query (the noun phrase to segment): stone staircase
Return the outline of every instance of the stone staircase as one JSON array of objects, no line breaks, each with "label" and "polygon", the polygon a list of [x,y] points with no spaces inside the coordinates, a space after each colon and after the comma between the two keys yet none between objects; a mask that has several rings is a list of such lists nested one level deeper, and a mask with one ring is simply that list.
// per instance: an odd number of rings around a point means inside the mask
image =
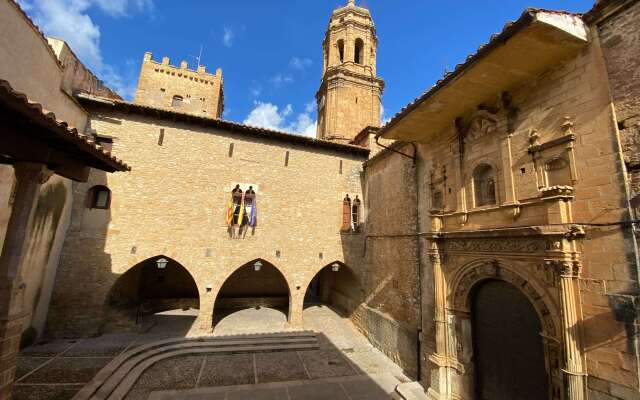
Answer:
[{"label": "stone staircase", "polygon": [[226,354],[289,351],[314,350],[319,348],[316,333],[307,331],[292,332],[250,335],[224,336],[189,338],[173,338],[154,342],[137,347],[127,351],[115,358],[105,367],[84,387],[71,400],[120,400],[124,398],[144,371],[159,361],[169,358],[187,355],[202,354]]}]

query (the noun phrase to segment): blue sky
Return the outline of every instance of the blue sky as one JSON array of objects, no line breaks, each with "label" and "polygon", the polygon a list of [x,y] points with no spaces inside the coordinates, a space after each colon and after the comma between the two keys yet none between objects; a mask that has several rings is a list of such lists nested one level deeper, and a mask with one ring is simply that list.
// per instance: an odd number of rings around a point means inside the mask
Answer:
[{"label": "blue sky", "polygon": [[[204,48],[202,63],[211,71],[222,67],[225,84],[225,119],[310,135],[315,131],[315,93],[320,83],[322,63],[321,45],[331,12],[334,8],[346,4],[348,0],[182,0],[19,0],[21,4],[46,34],[66,39],[81,60],[109,85],[127,99],[132,99],[144,51],[152,51],[156,61],[167,55],[175,66],[184,58],[194,69],[200,46]],[[442,77],[445,69],[451,70],[510,21],[516,19],[528,6],[582,12],[590,8],[595,0],[479,0],[443,1],[421,0],[357,0],[371,10],[379,35],[378,74],[387,81],[383,101],[385,119],[390,117]]]}]

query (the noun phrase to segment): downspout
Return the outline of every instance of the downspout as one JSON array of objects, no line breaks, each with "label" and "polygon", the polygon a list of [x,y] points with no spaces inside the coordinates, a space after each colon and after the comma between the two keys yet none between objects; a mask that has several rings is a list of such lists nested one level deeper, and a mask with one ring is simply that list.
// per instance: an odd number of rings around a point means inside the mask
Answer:
[{"label": "downspout", "polygon": [[[421,369],[423,322],[423,313],[422,304],[423,289],[422,266],[422,246],[421,235],[416,235],[417,255],[418,282],[419,292],[419,326],[417,334],[417,381],[421,382]],[[411,143],[414,147],[414,156],[413,163],[416,191],[416,233],[422,231],[420,224],[421,223],[420,214],[420,188],[419,169],[417,147],[415,143]]]}]

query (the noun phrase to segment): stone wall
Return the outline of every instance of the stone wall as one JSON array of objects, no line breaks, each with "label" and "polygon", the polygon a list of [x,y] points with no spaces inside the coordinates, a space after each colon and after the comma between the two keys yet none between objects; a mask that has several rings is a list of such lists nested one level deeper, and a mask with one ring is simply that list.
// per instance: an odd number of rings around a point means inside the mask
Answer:
[{"label": "stone wall", "polygon": [[640,15],[640,2],[626,2],[630,4],[621,11],[613,14],[597,23],[597,30],[605,58],[611,87],[611,92],[615,105],[616,115],[626,162],[630,173],[629,179],[633,195],[640,194],[640,159],[638,155],[640,151],[640,71],[637,61],[640,57],[640,33],[636,26]]},{"label": "stone wall", "polygon": [[[215,74],[207,73],[204,66],[198,66],[197,70],[189,70],[187,61],[182,61],[179,67],[172,66],[168,57],[164,57],[161,63],[154,61],[151,53],[145,53],[142,65],[135,97],[135,102],[142,105],[179,111],[212,118],[221,118],[224,107],[223,85],[222,70],[218,68]],[[179,96],[181,100],[178,105],[173,103],[174,96]]]},{"label": "stone wall", "polygon": [[[186,268],[196,281],[200,295],[200,316],[194,330],[210,331],[214,303],[221,286],[235,270],[256,260],[273,265],[284,275],[291,294],[290,323],[300,325],[303,298],[308,285],[318,271],[334,261],[343,261],[356,272],[363,267],[345,260],[352,247],[345,244],[340,233],[342,218],[342,200],[346,194],[361,196],[361,168],[366,154],[347,148],[336,150],[218,129],[205,126],[112,111],[106,109],[95,109],[90,126],[98,135],[114,137],[113,151],[133,166],[131,173],[109,175],[93,172],[87,184],[75,184],[72,223],[65,244],[49,319],[50,332],[57,334],[92,334],[99,330],[104,321],[107,294],[119,276],[140,262],[162,255],[171,258]],[[243,239],[231,238],[224,218],[236,183],[246,190],[251,184],[257,195],[258,224],[254,232],[249,230]],[[95,185],[107,185],[113,194],[110,210],[87,209],[85,200],[89,189]],[[164,133],[162,144],[158,140],[162,129]]]},{"label": "stone wall", "polygon": [[[366,163],[365,176],[364,203],[365,207],[364,246],[362,255],[363,263],[366,267],[363,284],[364,296],[363,306],[359,309],[354,318],[355,323],[374,344],[402,367],[409,375],[416,376],[418,371],[417,360],[420,323],[420,279],[418,261],[417,219],[415,166],[411,160],[389,151],[382,151]],[[410,153],[414,150],[411,145],[397,146],[400,151]]]}]

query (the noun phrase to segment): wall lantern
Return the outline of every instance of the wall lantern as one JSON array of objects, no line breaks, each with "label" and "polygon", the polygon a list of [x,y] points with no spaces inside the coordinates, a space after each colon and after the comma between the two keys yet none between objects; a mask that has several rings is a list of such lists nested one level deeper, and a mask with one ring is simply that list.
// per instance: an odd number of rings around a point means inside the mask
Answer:
[{"label": "wall lantern", "polygon": [[261,269],[263,265],[260,261],[258,261],[254,263],[254,268],[256,272],[259,272]]},{"label": "wall lantern", "polygon": [[164,259],[166,258],[161,258],[156,261],[158,270],[159,269],[165,269],[168,263],[168,260]]},{"label": "wall lantern", "polygon": [[333,272],[338,272],[340,268],[340,264],[336,263],[332,264],[331,267]]}]

